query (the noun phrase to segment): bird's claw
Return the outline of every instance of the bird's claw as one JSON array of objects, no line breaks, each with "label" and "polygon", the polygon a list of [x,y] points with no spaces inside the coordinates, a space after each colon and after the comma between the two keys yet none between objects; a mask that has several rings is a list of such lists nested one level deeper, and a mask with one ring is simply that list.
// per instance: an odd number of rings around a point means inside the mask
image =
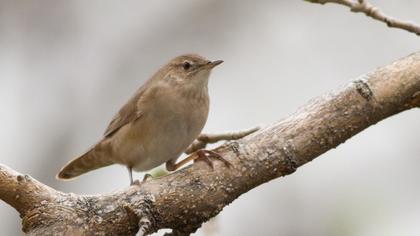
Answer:
[{"label": "bird's claw", "polygon": [[205,161],[212,169],[214,168],[213,163],[210,159],[210,158],[217,159],[221,161],[229,168],[233,165],[232,164],[222,156],[216,152],[210,150],[206,150],[203,149],[199,150],[196,153],[198,157],[193,162],[202,160]]},{"label": "bird's claw", "polygon": [[146,173],[144,176],[142,181],[139,181],[138,179],[132,182],[131,185],[131,186],[135,185],[139,186],[147,181],[147,180],[152,179],[153,179],[153,176],[150,174]]}]

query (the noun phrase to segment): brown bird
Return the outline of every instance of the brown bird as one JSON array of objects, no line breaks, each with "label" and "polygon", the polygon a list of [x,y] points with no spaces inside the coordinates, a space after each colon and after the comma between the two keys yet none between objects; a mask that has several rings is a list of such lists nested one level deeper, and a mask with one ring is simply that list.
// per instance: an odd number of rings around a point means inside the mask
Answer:
[{"label": "brown bird", "polygon": [[[80,157],[76,158],[63,167],[56,177],[60,179],[71,179],[89,171],[113,164],[123,164],[129,169],[130,184],[133,184],[132,171],[147,171],[166,162],[166,168],[170,171],[176,170],[189,160],[184,160],[176,165],[176,160],[197,137],[205,125],[208,116],[209,108],[208,79],[212,69],[224,61],[210,61],[198,55],[187,54],[176,57],[160,69],[142,86],[136,92],[114,117],[107,128],[103,137],[96,145]],[[205,150],[200,150],[188,159],[194,159],[211,156],[224,160],[218,154]]]}]

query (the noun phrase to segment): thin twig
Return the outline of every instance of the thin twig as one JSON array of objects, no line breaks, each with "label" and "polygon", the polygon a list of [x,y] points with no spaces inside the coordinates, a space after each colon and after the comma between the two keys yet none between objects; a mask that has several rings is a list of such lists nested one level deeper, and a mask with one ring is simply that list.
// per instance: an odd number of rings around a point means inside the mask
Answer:
[{"label": "thin twig", "polygon": [[385,23],[389,27],[402,29],[416,34],[416,35],[420,36],[420,26],[412,22],[404,21],[394,18],[385,14],[379,9],[365,0],[359,0],[355,1],[351,0],[304,0],[313,3],[324,4],[329,3],[333,3],[343,5],[349,7],[352,12],[360,12],[372,18]]},{"label": "thin twig", "polygon": [[194,142],[189,146],[185,152],[186,154],[190,154],[201,149],[204,149],[207,145],[208,144],[216,143],[220,141],[226,141],[237,140],[249,135],[259,130],[261,128],[257,126],[258,127],[251,128],[251,129],[234,132],[227,133],[223,134],[200,134]]}]

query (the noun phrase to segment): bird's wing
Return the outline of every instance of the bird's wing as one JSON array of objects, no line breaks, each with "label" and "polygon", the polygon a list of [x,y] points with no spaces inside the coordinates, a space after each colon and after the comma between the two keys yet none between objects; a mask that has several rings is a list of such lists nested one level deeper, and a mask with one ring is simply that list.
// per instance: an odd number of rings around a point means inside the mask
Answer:
[{"label": "bird's wing", "polygon": [[141,117],[142,113],[141,109],[139,107],[140,100],[144,94],[145,90],[144,86],[137,91],[137,92],[119,111],[113,118],[109,125],[108,126],[104,134],[105,137],[109,137],[111,136],[122,127],[125,125],[138,119]]}]

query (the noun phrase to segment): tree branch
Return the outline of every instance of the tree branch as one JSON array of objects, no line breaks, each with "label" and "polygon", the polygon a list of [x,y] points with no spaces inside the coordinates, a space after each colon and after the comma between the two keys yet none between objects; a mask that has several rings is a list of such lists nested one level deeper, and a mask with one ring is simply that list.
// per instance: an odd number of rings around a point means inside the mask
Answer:
[{"label": "tree branch", "polygon": [[241,139],[221,145],[216,150],[234,165],[227,169],[223,163],[216,162],[213,170],[204,162],[197,162],[172,174],[145,182],[139,186],[131,186],[118,192],[102,195],[79,195],[60,192],[50,188],[27,176],[22,175],[4,166],[0,166],[0,198],[20,212],[22,219],[23,231],[29,235],[133,235],[140,229],[143,236],[163,228],[175,229],[173,235],[187,235],[195,231],[203,223],[219,213],[224,207],[249,190],[270,180],[293,173],[296,169],[330,149],[334,148],[359,132],[385,118],[414,107],[420,107],[420,51],[363,76],[343,88],[315,99],[287,118]]},{"label": "tree branch", "polygon": [[191,154],[201,149],[204,149],[207,145],[208,144],[216,143],[220,141],[228,141],[237,140],[257,131],[261,128],[259,127],[255,127],[250,129],[236,132],[233,132],[221,134],[200,134],[194,142],[189,146],[185,152],[187,154]]},{"label": "tree branch", "polygon": [[360,12],[372,18],[385,23],[389,27],[402,29],[416,34],[416,35],[420,36],[420,26],[415,24],[415,23],[403,21],[394,18],[385,14],[379,9],[365,0],[356,0],[358,1],[350,0],[304,0],[313,3],[324,4],[329,3],[333,3],[343,5],[349,7],[352,12]]}]

